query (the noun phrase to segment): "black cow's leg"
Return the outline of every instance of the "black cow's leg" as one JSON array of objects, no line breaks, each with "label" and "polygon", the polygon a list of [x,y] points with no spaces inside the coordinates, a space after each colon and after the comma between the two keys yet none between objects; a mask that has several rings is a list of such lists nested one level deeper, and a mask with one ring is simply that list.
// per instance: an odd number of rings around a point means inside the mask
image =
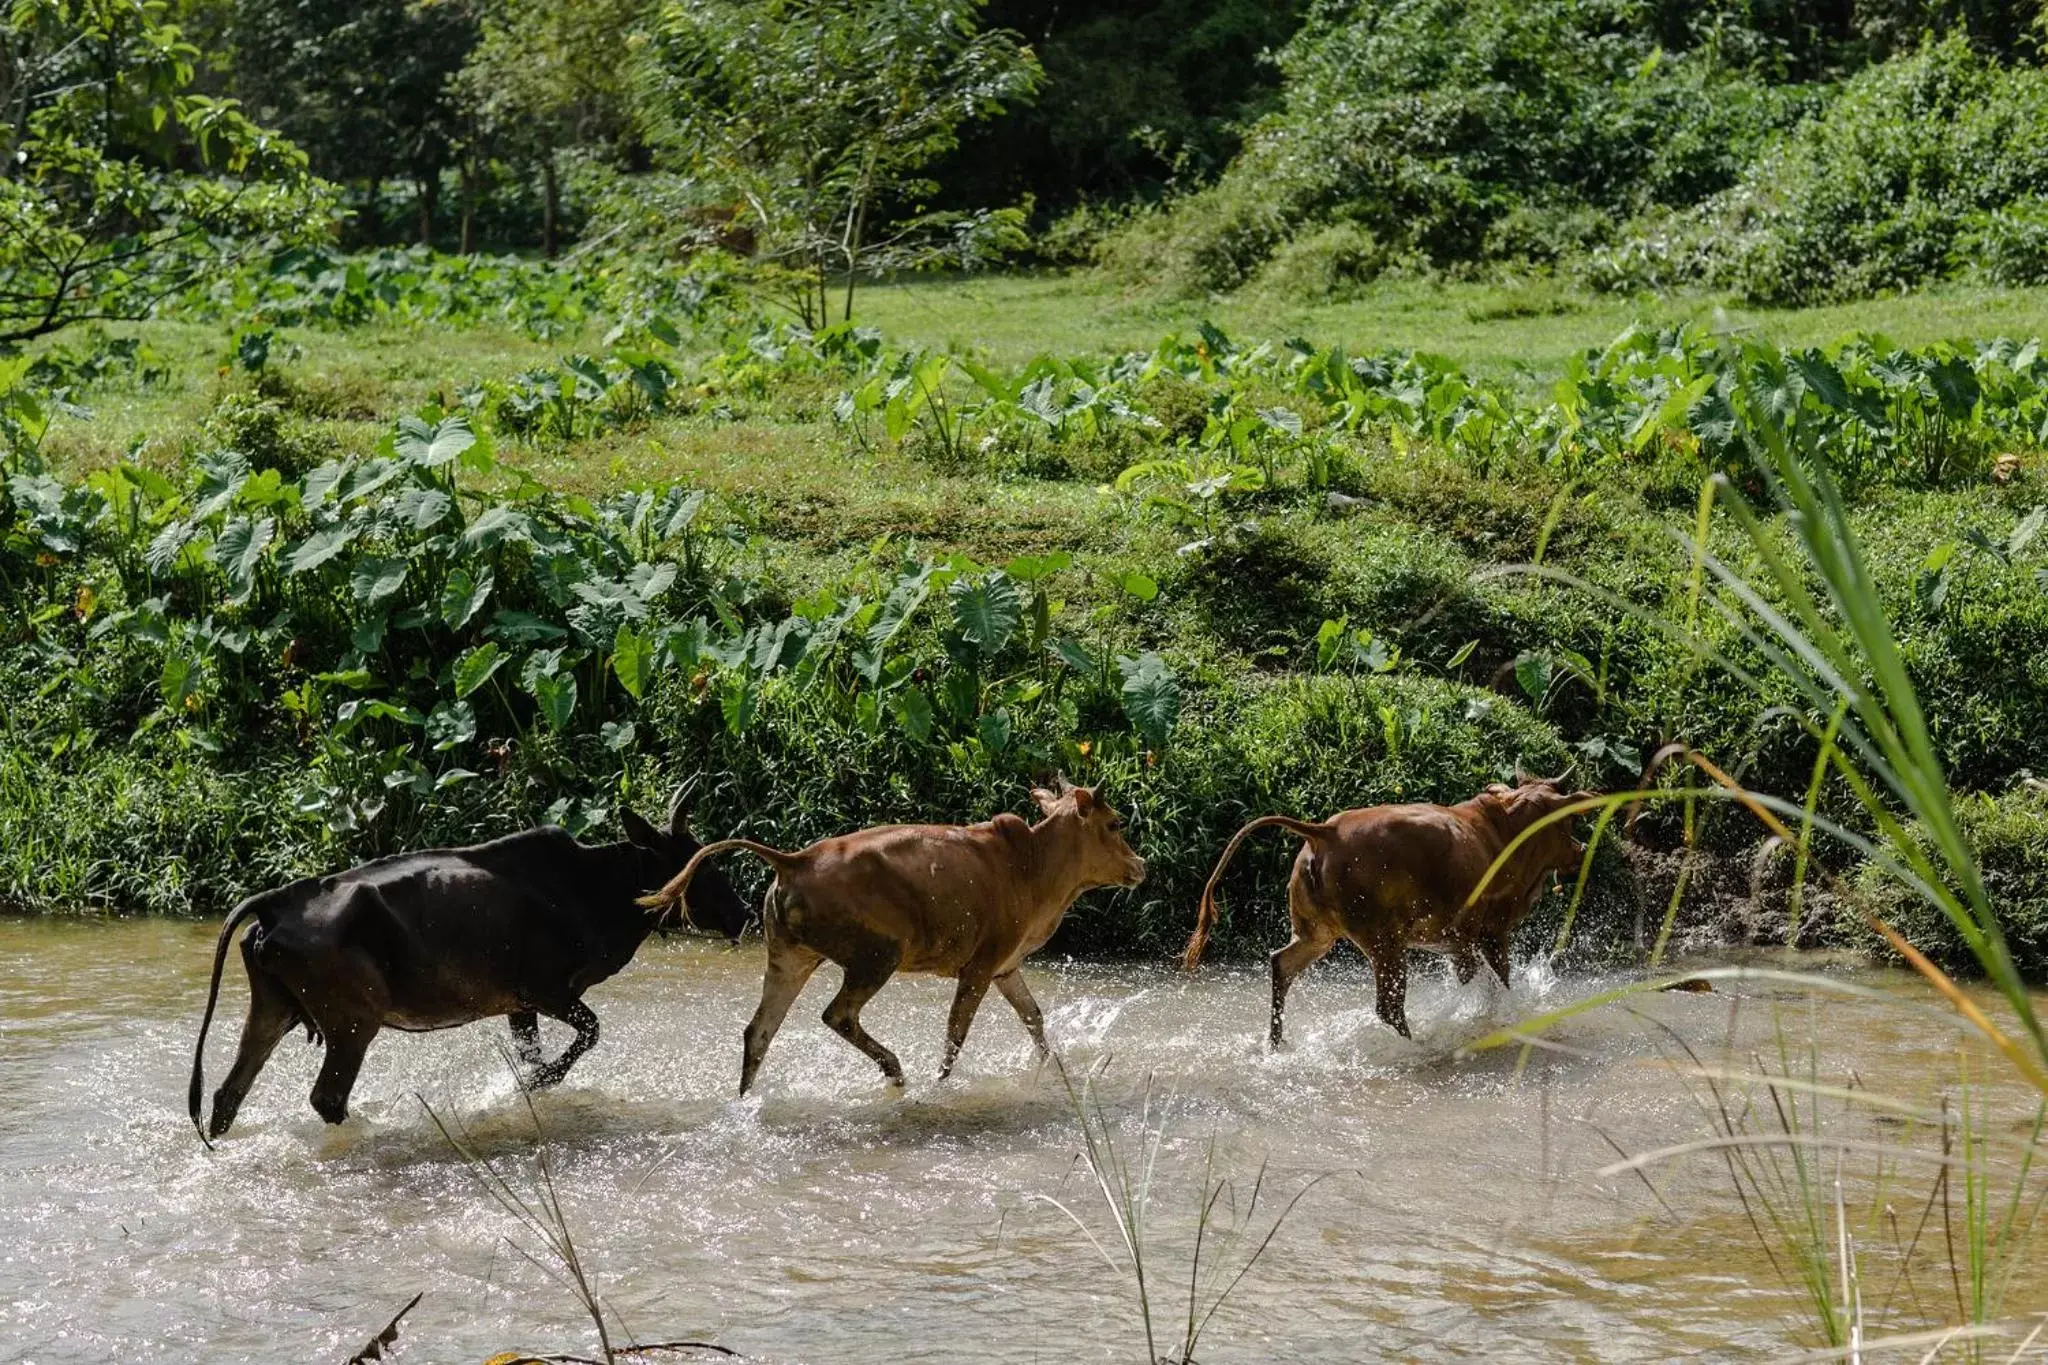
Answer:
[{"label": "black cow's leg", "polygon": [[557,1059],[540,1067],[532,1077],[531,1088],[544,1089],[559,1083],[582,1055],[595,1046],[599,1038],[599,1022],[597,1016],[578,999],[558,1011],[548,1011],[550,1017],[556,1018],[576,1029],[576,1036]]},{"label": "black cow's leg", "polygon": [[761,1000],[745,1032],[740,1094],[745,1095],[750,1088],[772,1040],[797,996],[824,958],[815,952],[776,935],[771,927]]},{"label": "black cow's leg", "polygon": [[[297,1018],[297,1009],[287,990],[250,960],[247,973],[251,995],[248,1016],[232,1068],[216,1092],[209,1130],[210,1137],[218,1137],[230,1127],[254,1080],[283,1036],[290,1031]],[[245,945],[245,961],[249,955]]]},{"label": "black cow's leg", "polygon": [[1041,1060],[1050,1056],[1050,1049],[1045,1036],[1042,1012],[1018,968],[994,979],[994,984],[1015,1011],[1032,1039]]},{"label": "black cow's leg", "polygon": [[1459,948],[1453,954],[1453,963],[1456,980],[1460,986],[1468,985],[1475,978],[1480,962],[1479,955],[1469,946]]},{"label": "black cow's leg", "polygon": [[942,1063],[937,1077],[942,1081],[948,1077],[991,980],[978,973],[964,974],[960,978],[949,1014],[947,1036]]},{"label": "black cow's leg", "polygon": [[380,1028],[376,1023],[353,1021],[333,1026],[323,1026],[321,1030],[325,1037],[325,1057],[311,1094],[311,1106],[328,1123],[337,1124],[345,1121],[348,1111],[348,1100],[369,1044]]},{"label": "black cow's leg", "polygon": [[543,1060],[540,1044],[537,1012],[530,1010],[519,1010],[508,1015],[507,1019],[514,1041],[515,1054],[520,1062],[530,1068],[537,1068]]},{"label": "black cow's leg", "polygon": [[865,1031],[859,1023],[859,1012],[895,972],[901,951],[894,944],[879,940],[873,948],[845,963],[843,985],[823,1012],[824,1022],[878,1065],[892,1084],[901,1085],[904,1079],[900,1063],[894,1054]]}]

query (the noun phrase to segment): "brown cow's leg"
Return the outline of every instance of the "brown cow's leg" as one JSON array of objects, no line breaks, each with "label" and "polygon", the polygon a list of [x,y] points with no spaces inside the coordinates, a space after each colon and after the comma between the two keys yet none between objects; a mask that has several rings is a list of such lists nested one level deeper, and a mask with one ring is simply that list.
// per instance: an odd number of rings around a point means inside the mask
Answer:
[{"label": "brown cow's leg", "polygon": [[1029,990],[1019,968],[994,979],[994,984],[1016,1012],[1033,1041],[1041,1061],[1052,1055],[1044,1033],[1042,1011]]},{"label": "brown cow's leg", "polygon": [[1509,935],[1503,934],[1482,944],[1481,949],[1485,956],[1486,961],[1498,978],[1503,988],[1510,988]]},{"label": "brown cow's leg", "polygon": [[297,1020],[297,1009],[284,987],[250,962],[248,976],[251,994],[249,1012],[234,1064],[215,1095],[208,1136],[220,1137],[231,1125],[254,1080],[282,1038]]},{"label": "brown cow's leg", "polygon": [[519,1061],[530,1068],[537,1068],[543,1060],[540,1044],[537,1012],[529,1010],[511,1012],[507,1017],[509,1027],[513,1035],[515,1054]]},{"label": "brown cow's leg", "polygon": [[1374,970],[1376,989],[1375,1009],[1379,1017],[1405,1038],[1413,1038],[1405,1014],[1405,994],[1407,982],[1406,947],[1397,941],[1379,944],[1366,950]]},{"label": "brown cow's leg", "polygon": [[532,1076],[531,1088],[544,1089],[559,1083],[582,1055],[595,1046],[599,1037],[599,1020],[588,1007],[579,1000],[558,1011],[549,1011],[549,1017],[556,1018],[576,1029],[576,1036],[557,1059],[538,1068]]},{"label": "brown cow's leg", "polygon": [[948,1077],[988,987],[990,978],[977,974],[971,975],[963,974],[959,980],[954,1001],[949,1013],[947,1036],[943,1059],[938,1074],[940,1081]]},{"label": "brown cow's leg", "polygon": [[844,978],[840,989],[823,1011],[824,1022],[878,1065],[892,1084],[903,1085],[903,1072],[896,1055],[860,1027],[859,1012],[895,972],[901,951],[892,943],[880,945],[844,964]]},{"label": "brown cow's leg", "polygon": [[327,1053],[311,1094],[311,1106],[328,1123],[337,1125],[347,1118],[349,1096],[358,1074],[369,1044],[379,1030],[379,1025],[373,1022],[355,1021],[322,1028]]},{"label": "brown cow's leg", "polygon": [[1319,932],[1316,927],[1297,918],[1291,942],[1270,954],[1271,986],[1270,1044],[1277,1049],[1283,1044],[1283,1021],[1286,996],[1293,981],[1303,971],[1327,954],[1334,945],[1335,938]]},{"label": "brown cow's leg", "polygon": [[745,1032],[743,1067],[739,1094],[747,1094],[769,1046],[793,1002],[824,958],[816,952],[773,935],[771,928],[762,998]]}]

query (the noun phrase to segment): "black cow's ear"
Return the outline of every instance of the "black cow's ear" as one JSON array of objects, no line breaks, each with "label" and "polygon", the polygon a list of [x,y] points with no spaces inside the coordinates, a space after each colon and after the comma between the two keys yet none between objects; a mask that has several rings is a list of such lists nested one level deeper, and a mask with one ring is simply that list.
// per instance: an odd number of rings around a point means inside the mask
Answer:
[{"label": "black cow's ear", "polygon": [[622,810],[621,818],[625,833],[629,842],[642,847],[653,849],[661,847],[661,837],[651,824],[630,809]]}]

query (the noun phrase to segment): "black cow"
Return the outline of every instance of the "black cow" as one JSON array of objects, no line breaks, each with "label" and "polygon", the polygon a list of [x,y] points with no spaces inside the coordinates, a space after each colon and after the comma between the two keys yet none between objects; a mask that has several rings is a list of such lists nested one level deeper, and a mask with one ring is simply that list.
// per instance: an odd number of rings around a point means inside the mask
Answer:
[{"label": "black cow", "polygon": [[[629,810],[622,815],[627,842],[587,847],[558,827],[542,827],[477,846],[402,854],[252,896],[233,910],[221,931],[187,1099],[194,1127],[200,1129],[203,1055],[229,941],[242,921],[253,916],[259,924],[240,944],[251,990],[250,1011],[235,1063],[216,1095],[208,1137],[223,1134],[278,1041],[297,1024],[325,1043],[326,1056],[310,1097],[313,1108],[329,1123],[340,1123],[367,1047],[381,1027],[423,1032],[505,1015],[535,1087],[556,1084],[598,1039],[598,1020],[580,997],[626,965],[658,921],[635,898],[674,877],[700,846],[686,829],[678,795],[666,835]],[[737,938],[749,911],[727,880],[715,874],[696,878],[686,902],[690,921]],[[542,1063],[537,1016],[556,1018],[576,1028],[576,1037],[556,1060]]]}]

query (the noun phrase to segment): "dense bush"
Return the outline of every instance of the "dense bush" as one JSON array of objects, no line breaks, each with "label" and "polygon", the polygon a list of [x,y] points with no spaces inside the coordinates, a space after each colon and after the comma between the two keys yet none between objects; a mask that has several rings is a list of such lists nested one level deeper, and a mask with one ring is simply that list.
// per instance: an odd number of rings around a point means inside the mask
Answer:
[{"label": "dense bush", "polygon": [[[2048,979],[2048,787],[2030,780],[2001,797],[1983,795],[1957,803],[1957,817],[1982,869],[1988,891],[2017,967],[2030,980]],[[1953,926],[1925,900],[1874,864],[1860,870],[1849,912],[1868,910],[1897,927],[1911,942],[1949,971],[1976,972],[1976,961]],[[1862,942],[1882,947],[1857,921],[1853,924]]]},{"label": "dense bush", "polygon": [[1531,213],[1563,214],[1575,237],[1598,231],[1579,209],[1625,214],[1651,205],[1693,203],[1733,183],[1770,133],[1797,118],[1806,96],[1760,82],[1716,44],[1699,43],[1682,27],[1683,50],[1665,51],[1653,13],[1622,3],[1393,0],[1380,5],[1318,5],[1281,55],[1284,107],[1253,130],[1245,149],[1215,186],[1189,196],[1112,248],[1110,264],[1187,289],[1233,288],[1292,237],[1329,221],[1356,223],[1380,242],[1444,263],[1476,259],[1489,250],[1536,256],[1546,245],[1536,232],[1495,230],[1502,220]]},{"label": "dense bush", "polygon": [[2026,276],[2034,252],[2026,226],[2028,201],[2048,191],[2048,71],[1987,61],[1959,35],[1859,73],[1822,111],[1747,167],[1739,184],[1700,210],[1696,226],[1699,271],[1705,279],[1770,303],[1809,303],[1899,288],[1944,276],[1969,260],[1957,247],[1974,236],[1991,247],[1983,266],[1996,277]]}]

